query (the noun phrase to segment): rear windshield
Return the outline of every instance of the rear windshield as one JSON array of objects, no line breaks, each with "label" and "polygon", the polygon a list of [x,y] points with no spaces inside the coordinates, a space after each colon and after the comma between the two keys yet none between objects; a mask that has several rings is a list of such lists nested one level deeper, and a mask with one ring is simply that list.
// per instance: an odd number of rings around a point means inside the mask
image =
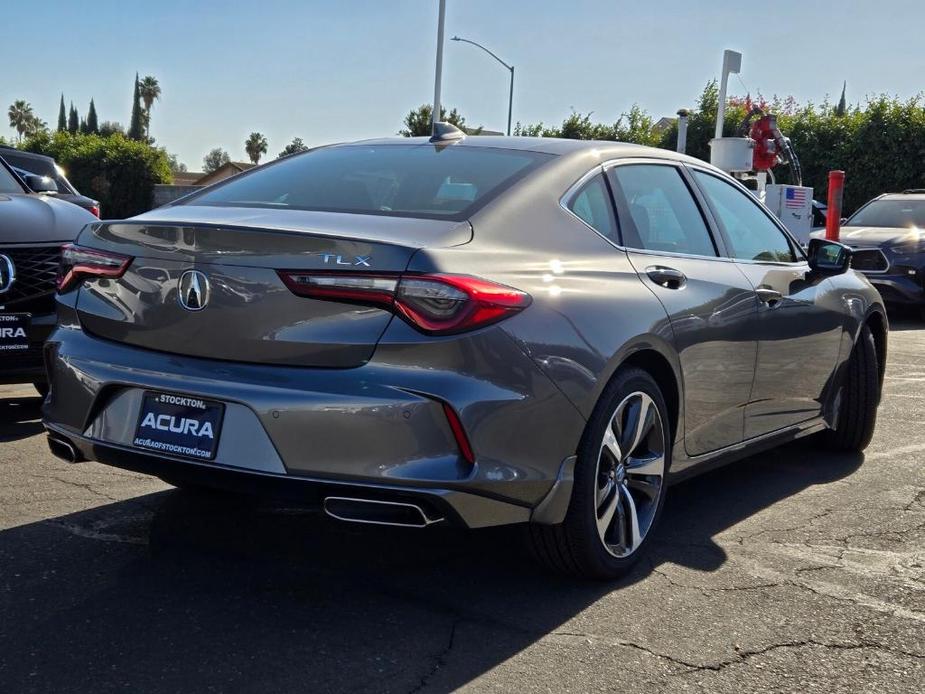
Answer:
[{"label": "rear windshield", "polygon": [[492,198],[553,155],[525,151],[451,145],[442,147],[422,145],[339,146],[321,148],[308,153],[291,157],[233,179],[182,204],[290,209],[460,220],[464,219]]},{"label": "rear windshield", "polygon": [[871,202],[849,219],[848,224],[854,226],[889,227],[894,228],[916,228],[925,229],[925,200],[884,199]]}]

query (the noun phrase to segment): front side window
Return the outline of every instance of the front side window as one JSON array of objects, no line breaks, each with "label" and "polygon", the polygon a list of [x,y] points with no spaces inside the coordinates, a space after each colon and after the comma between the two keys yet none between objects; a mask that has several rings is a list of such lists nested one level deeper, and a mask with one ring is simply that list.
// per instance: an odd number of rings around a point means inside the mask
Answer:
[{"label": "front side window", "polygon": [[704,256],[716,256],[717,252],[703,217],[679,171],[673,166],[640,164],[615,166],[609,172],[615,193],[628,211],[633,225],[624,224],[621,216],[624,243],[626,247],[651,251],[677,253]]},{"label": "front side window", "polygon": [[476,209],[553,156],[529,151],[459,145],[441,146],[419,145],[351,145],[327,147],[291,157],[231,179],[181,204],[308,210],[455,220],[464,220]]},{"label": "front side window", "polygon": [[795,262],[797,259],[792,245],[785,235],[761,208],[759,204],[750,193],[744,192],[727,182],[713,175],[695,170],[693,174],[710,204],[728,240],[732,257],[742,260],[770,262]]},{"label": "front side window", "polygon": [[601,234],[615,243],[619,243],[611,199],[602,174],[598,174],[584,184],[577,194],[573,197],[568,206],[573,213]]}]

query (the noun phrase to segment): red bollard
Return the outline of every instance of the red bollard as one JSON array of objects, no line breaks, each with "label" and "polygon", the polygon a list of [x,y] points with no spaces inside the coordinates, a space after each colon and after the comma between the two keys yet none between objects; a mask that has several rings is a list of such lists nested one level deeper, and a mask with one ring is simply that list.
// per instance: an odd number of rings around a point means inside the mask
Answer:
[{"label": "red bollard", "polygon": [[845,172],[840,170],[829,171],[828,188],[828,194],[826,218],[826,231],[825,236],[827,240],[838,241],[841,221],[843,196],[845,177]]}]

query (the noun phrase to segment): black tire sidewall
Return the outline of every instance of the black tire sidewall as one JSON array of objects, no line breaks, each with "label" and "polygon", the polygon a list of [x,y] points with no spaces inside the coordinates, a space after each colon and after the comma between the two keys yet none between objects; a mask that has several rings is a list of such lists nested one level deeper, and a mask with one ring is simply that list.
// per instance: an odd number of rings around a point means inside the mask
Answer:
[{"label": "black tire sidewall", "polygon": [[[572,499],[565,522],[570,535],[580,548],[586,573],[604,578],[611,578],[623,574],[644,554],[658,523],[665,501],[668,471],[671,463],[672,431],[666,402],[655,380],[644,370],[627,366],[619,371],[605,389],[587,425],[579,448]],[[666,462],[665,474],[652,524],[637,550],[627,557],[617,557],[606,550],[598,534],[596,522],[597,464],[604,432],[616,408],[625,397],[634,392],[643,392],[650,396],[658,409],[663,428]]]}]

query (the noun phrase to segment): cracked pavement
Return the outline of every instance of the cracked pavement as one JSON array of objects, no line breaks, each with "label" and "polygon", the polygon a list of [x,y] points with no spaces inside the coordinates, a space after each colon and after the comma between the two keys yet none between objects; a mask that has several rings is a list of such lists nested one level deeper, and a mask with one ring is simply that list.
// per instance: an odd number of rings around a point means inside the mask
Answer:
[{"label": "cracked pavement", "polygon": [[608,691],[659,692],[925,692],[925,364],[925,326],[903,321],[891,333],[889,362],[877,433],[864,457],[831,455],[802,442],[763,454],[673,487],[655,542],[632,576],[618,584],[580,583],[540,572],[520,549],[520,529],[408,531],[337,524],[312,511],[239,498],[181,493],[156,480],[93,464],[66,465],[47,453],[32,388],[0,386],[0,692],[277,692]]}]

